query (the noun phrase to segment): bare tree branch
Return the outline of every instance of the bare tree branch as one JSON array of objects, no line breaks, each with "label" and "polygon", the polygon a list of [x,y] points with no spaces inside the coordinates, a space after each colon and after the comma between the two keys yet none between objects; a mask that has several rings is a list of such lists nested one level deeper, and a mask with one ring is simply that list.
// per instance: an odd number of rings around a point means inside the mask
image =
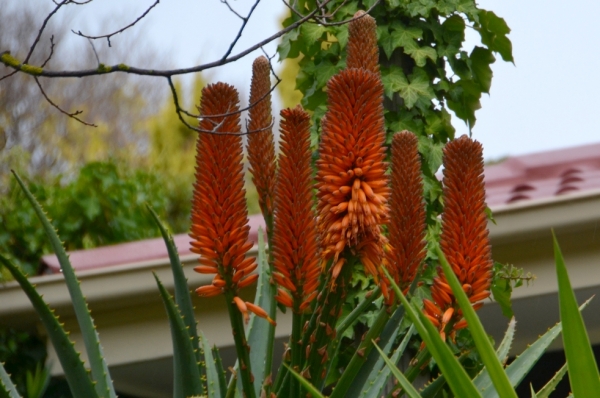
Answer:
[{"label": "bare tree branch", "polygon": [[54,35],[52,35],[50,39],[51,44],[50,49],[50,54],[42,64],[41,67],[43,68],[49,62],[53,55],[54,51],[55,44],[54,41]]},{"label": "bare tree branch", "polygon": [[[320,9],[315,9],[306,16],[291,24],[287,27],[235,55],[212,62],[188,68],[164,70],[160,70],[141,68],[120,64],[111,66],[101,65],[95,69],[78,70],[68,71],[57,71],[47,70],[21,63],[6,51],[0,54],[0,61],[7,66],[33,76],[54,78],[81,77],[92,76],[120,72],[148,76],[152,76],[171,77],[176,75],[193,73],[218,67],[238,60],[278,38],[313,18]],[[326,0],[325,4],[332,0]]]},{"label": "bare tree branch", "polygon": [[48,15],[43,22],[41,27],[32,45],[31,46],[29,51],[23,63],[27,64],[36,46],[39,41],[44,30],[47,24],[50,19],[63,5],[67,4],[72,0],[64,0],[59,3],[54,3],[58,5],[48,14]]},{"label": "bare tree branch", "polygon": [[239,18],[243,20],[244,20],[248,19],[242,16],[237,12],[231,6],[227,0],[219,0],[228,7],[231,12]]},{"label": "bare tree branch", "polygon": [[[252,14],[257,6],[260,2],[260,0],[256,0],[249,12],[247,16],[244,18],[241,17],[243,21],[241,26],[234,40],[230,44],[229,48],[221,59],[223,60],[227,58],[231,53],[234,47],[240,38]],[[231,9],[231,8],[226,0],[222,0]],[[239,16],[235,11],[232,12]]]},{"label": "bare tree branch", "polygon": [[84,111],[78,110],[72,113],[66,112],[52,101],[45,92],[40,83],[37,77],[33,77],[36,83],[39,88],[41,93],[47,101],[49,103],[55,108],[62,113],[67,116],[74,119],[79,122],[87,126],[94,127],[98,126],[84,121],[76,116],[79,115]]},{"label": "bare tree branch", "polygon": [[133,26],[146,16],[155,6],[159,4],[160,0],[156,0],[143,14],[130,24],[121,29],[109,34],[97,36],[91,36],[83,34],[80,30],[76,32],[74,30],[70,30],[75,34],[85,38],[94,40],[96,39],[107,38],[108,46],[111,47],[111,43],[110,39],[111,37],[121,33]]}]

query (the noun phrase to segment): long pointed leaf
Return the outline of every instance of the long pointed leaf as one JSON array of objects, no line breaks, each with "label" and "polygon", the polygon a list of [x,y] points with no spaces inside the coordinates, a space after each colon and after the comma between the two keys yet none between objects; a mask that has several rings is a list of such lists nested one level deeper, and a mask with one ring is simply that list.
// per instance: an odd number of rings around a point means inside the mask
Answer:
[{"label": "long pointed leaf", "polygon": [[510,321],[506,332],[501,343],[496,351],[496,354],[499,360],[504,364],[506,363],[514,338],[516,325],[516,321],[513,316]]},{"label": "long pointed leaf", "polygon": [[0,363],[0,397],[15,398],[21,398],[16,388],[9,375],[6,371],[2,363]]},{"label": "long pointed leaf", "polygon": [[410,304],[397,285],[384,268],[382,268],[397,295],[405,309],[407,315],[413,322],[422,339],[425,341],[429,350],[435,359],[442,372],[446,377],[450,387],[456,396],[463,398],[481,397],[465,370],[446,344],[441,338],[437,330],[426,316],[422,314],[421,310]]},{"label": "long pointed leaf", "polygon": [[[382,391],[386,384],[391,373],[391,369],[388,367],[384,367],[378,372],[377,377],[373,380],[368,389],[363,389],[361,396],[361,398],[377,398],[382,395]],[[399,359],[403,355],[410,340],[415,331],[415,326],[411,325],[405,336],[400,344],[394,352],[391,358],[392,363],[398,363]],[[385,352],[385,346],[383,351]]]},{"label": "long pointed leaf", "polygon": [[293,376],[294,377],[299,380],[299,381],[309,394],[311,394],[313,398],[325,398],[316,387],[315,387],[308,381],[298,373],[286,365],[284,363],[284,365]]},{"label": "long pointed leaf", "polygon": [[39,316],[55,349],[71,391],[74,397],[99,397],[89,376],[89,374],[74,347],[74,343],[70,340],[62,325],[49,307],[23,273],[13,264],[0,254],[0,261],[10,272],[28,297]]},{"label": "long pointed leaf", "polygon": [[559,305],[561,321],[563,325],[563,340],[571,388],[574,397],[587,397],[591,398],[600,397],[600,376],[588,336],[569,278],[561,251],[553,231],[554,251],[558,283]]},{"label": "long pointed leaf", "polygon": [[554,391],[567,372],[568,368],[566,362],[561,368],[545,386],[535,394],[537,398],[548,398],[550,394]]},{"label": "long pointed leaf", "polygon": [[[520,383],[554,340],[558,337],[562,329],[562,324],[559,322],[533,343],[514,360],[505,370],[506,373],[514,387],[518,386]],[[493,386],[486,368],[473,380],[478,389],[483,392],[483,398],[497,398],[498,395]],[[581,311],[591,302],[591,297],[579,307]]]},{"label": "long pointed leaf", "polygon": [[202,385],[198,366],[189,333],[182,317],[172,297],[163,286],[156,274],[153,273],[155,279],[168,315],[173,345],[173,353],[174,375],[173,380],[174,386],[174,390],[173,394],[174,398],[182,398],[204,394],[204,390]]},{"label": "long pointed leaf", "polygon": [[[267,356],[274,342],[271,331],[275,327],[264,319],[258,318],[252,313],[246,333],[248,343],[250,347],[250,357],[251,367],[255,380],[254,386],[256,396],[260,396],[260,390],[266,377],[271,374],[271,369],[265,369],[265,364],[268,363]],[[275,294],[274,287],[270,282],[271,278],[268,261],[262,229],[259,229],[258,238],[258,256],[257,260],[258,264],[259,276],[254,304],[262,308],[269,314],[271,313],[271,297]],[[238,390],[242,391],[241,384],[241,380],[239,380]]]},{"label": "long pointed leaf", "polygon": [[225,395],[225,391],[222,391],[217,368],[217,363],[214,357],[213,358],[211,347],[208,341],[201,330],[199,333],[200,343],[203,345],[206,364],[205,363],[206,369],[207,386],[208,398],[221,398]]},{"label": "long pointed leaf", "polygon": [[481,359],[488,371],[495,388],[503,398],[518,398],[516,393],[509,379],[504,371],[503,367],[496,354],[478,317],[460,283],[440,248],[437,246],[436,251],[446,278],[463,313],[476,346],[479,352]]},{"label": "long pointed leaf", "polygon": [[411,383],[404,375],[395,365],[385,354],[373,340],[374,346],[379,353],[390,370],[403,389],[406,394],[411,398],[420,398],[420,394],[418,392]]},{"label": "long pointed leaf", "polygon": [[116,398],[116,395],[107,364],[105,360],[96,327],[84,297],[78,280],[62,243],[55,229],[48,219],[42,208],[35,198],[23,182],[16,172],[12,171],[18,182],[35,211],[43,226],[61,266],[62,273],[64,277],[72,302],[74,310],[80,329],[88,357],[93,379],[96,383],[95,388],[99,396],[106,397]]},{"label": "long pointed leaf", "polygon": [[164,226],[155,211],[147,203],[147,208],[160,231],[167,248],[174,280],[174,292],[175,302],[181,313],[191,339],[194,352],[196,356],[196,361],[198,364],[201,377],[205,375],[205,370],[203,366],[203,356],[199,346],[199,338],[197,332],[193,306],[186,278],[184,274],[182,265],[180,261],[178,251],[173,240],[172,236]]}]

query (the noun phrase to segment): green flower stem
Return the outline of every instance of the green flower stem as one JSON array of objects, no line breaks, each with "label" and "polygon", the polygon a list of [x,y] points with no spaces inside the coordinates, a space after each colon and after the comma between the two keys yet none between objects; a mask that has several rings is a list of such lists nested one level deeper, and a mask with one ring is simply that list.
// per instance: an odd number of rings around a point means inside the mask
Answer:
[{"label": "green flower stem", "polygon": [[[274,268],[274,258],[271,250],[273,239],[274,218],[272,212],[265,212],[264,217],[267,231],[268,253],[269,274],[273,276]],[[272,320],[276,322],[277,316],[277,303],[275,298],[276,292],[276,286],[273,278],[270,278],[271,287],[270,304],[270,308],[269,315]],[[265,361],[265,376],[272,375],[272,365],[274,344],[268,345]],[[268,340],[274,342],[275,338],[275,326],[269,325],[268,331],[269,335]],[[270,394],[272,383],[269,383],[264,386],[267,398]]]},{"label": "green flower stem", "polygon": [[[302,322],[303,316],[296,311],[299,306],[299,303],[294,302],[294,310],[292,322],[292,333],[290,342],[291,356],[291,364],[290,368],[299,373],[303,358],[302,332]],[[300,391],[299,390],[300,385],[298,380],[293,376],[290,380],[290,398],[297,397]]]},{"label": "green flower stem", "polygon": [[232,327],[232,333],[234,338],[239,364],[238,374],[239,374],[241,378],[245,398],[256,398],[253,385],[253,377],[251,369],[251,364],[249,354],[250,348],[247,342],[241,313],[233,301],[234,296],[233,292],[228,290],[224,293]]}]

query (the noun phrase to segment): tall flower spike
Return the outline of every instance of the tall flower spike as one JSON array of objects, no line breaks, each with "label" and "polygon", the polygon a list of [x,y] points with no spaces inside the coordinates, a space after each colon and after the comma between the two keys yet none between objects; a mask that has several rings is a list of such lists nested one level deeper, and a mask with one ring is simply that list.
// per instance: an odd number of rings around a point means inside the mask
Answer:
[{"label": "tall flower spike", "polygon": [[348,31],[349,35],[347,49],[347,68],[363,68],[379,75],[379,54],[377,42],[376,27],[376,23],[375,19],[361,10],[354,13],[354,18],[358,18],[349,23]]},{"label": "tall flower spike", "polygon": [[252,79],[250,93],[250,104],[254,104],[249,111],[248,130],[252,133],[248,134],[248,159],[254,184],[257,188],[261,210],[267,222],[268,229],[272,227],[273,199],[276,174],[275,169],[275,151],[271,125],[272,121],[270,86],[270,65],[267,57],[261,56],[254,61],[252,69]]},{"label": "tall flower spike", "polygon": [[[421,165],[418,150],[418,139],[412,132],[404,131],[394,135],[391,148],[391,158],[392,168],[391,177],[390,220],[388,226],[390,247],[385,256],[385,262],[390,274],[405,294],[414,279],[418,268],[425,258],[425,208],[423,200],[423,185],[421,175]],[[389,304],[393,298],[393,292],[383,283],[383,290],[388,299]]]},{"label": "tall flower spike", "polygon": [[[200,265],[194,268],[196,272],[215,275],[211,285],[201,287],[195,290],[200,296],[209,297],[230,291],[237,298],[239,289],[255,282],[259,275],[251,273],[258,267],[254,258],[245,258],[253,243],[248,241],[249,230],[244,185],[242,142],[241,135],[234,135],[241,132],[239,113],[235,113],[239,108],[238,92],[231,86],[221,82],[206,86],[202,91],[200,114],[205,116],[234,113],[228,116],[215,118],[203,117],[199,128],[215,133],[200,133],[197,142],[196,169],[191,218],[192,223],[190,235],[192,239],[191,251],[202,256],[199,260]],[[241,305],[241,301],[238,297],[234,302],[242,313],[252,308]]]},{"label": "tall flower spike", "polygon": [[[464,135],[447,144],[444,150],[444,212],[442,218],[441,248],[475,309],[480,308],[483,304],[482,300],[488,297],[492,276],[492,267],[491,250],[488,236],[483,171],[483,149],[480,143]],[[424,299],[425,313],[439,329],[443,338],[449,331],[452,337],[455,331],[466,327],[466,322],[443,273],[440,273],[434,280],[431,291],[433,301]]]},{"label": "tall flower spike", "polygon": [[320,272],[316,231],[316,217],[312,208],[313,201],[310,138],[310,116],[298,105],[295,109],[286,109],[281,111],[282,120],[280,126],[281,135],[278,179],[275,194],[275,214],[273,248],[275,272],[273,277],[279,286],[276,298],[281,304],[293,308],[294,312],[300,313],[307,309],[317,293]]},{"label": "tall flower spike", "polygon": [[386,170],[384,142],[385,138],[383,114],[383,87],[378,75],[363,69],[346,69],[330,79],[327,88],[329,108],[322,121],[322,134],[317,163],[318,229],[322,244],[324,260],[333,258],[332,274],[335,280],[346,260],[339,255],[347,248],[359,256],[368,273],[378,279],[379,274],[378,267],[382,259],[384,238],[381,234],[381,225],[387,221],[389,189]]}]

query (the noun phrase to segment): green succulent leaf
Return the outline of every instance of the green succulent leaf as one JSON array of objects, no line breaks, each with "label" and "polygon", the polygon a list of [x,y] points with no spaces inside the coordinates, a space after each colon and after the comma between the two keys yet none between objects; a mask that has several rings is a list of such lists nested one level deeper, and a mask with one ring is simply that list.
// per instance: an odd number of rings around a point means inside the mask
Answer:
[{"label": "green succulent leaf", "polygon": [[374,346],[381,356],[388,367],[396,378],[396,379],[404,390],[408,397],[413,398],[420,398],[419,392],[414,388],[412,384],[404,375],[395,365],[385,354],[373,340]]},{"label": "green succulent leaf", "polygon": [[76,276],[67,254],[57,232],[48,219],[40,205],[16,172],[13,172],[14,175],[30,203],[33,207],[49,239],[61,266],[61,270],[70,295],[74,310],[81,332],[90,365],[92,376],[95,382],[95,388],[98,395],[102,397],[107,396],[112,398],[116,398],[116,393],[112,382],[107,364],[105,360],[97,331],[86,301],[81,290],[80,283]]},{"label": "green succulent leaf", "polygon": [[15,385],[14,385],[2,363],[0,363],[0,397],[15,398],[22,398],[19,394]]},{"label": "green succulent leaf", "polygon": [[600,397],[600,376],[583,319],[577,305],[577,301],[571,285],[565,263],[556,237],[553,231],[553,241],[558,285],[559,305],[561,321],[563,325],[563,341],[567,362],[570,384],[574,397]]}]

